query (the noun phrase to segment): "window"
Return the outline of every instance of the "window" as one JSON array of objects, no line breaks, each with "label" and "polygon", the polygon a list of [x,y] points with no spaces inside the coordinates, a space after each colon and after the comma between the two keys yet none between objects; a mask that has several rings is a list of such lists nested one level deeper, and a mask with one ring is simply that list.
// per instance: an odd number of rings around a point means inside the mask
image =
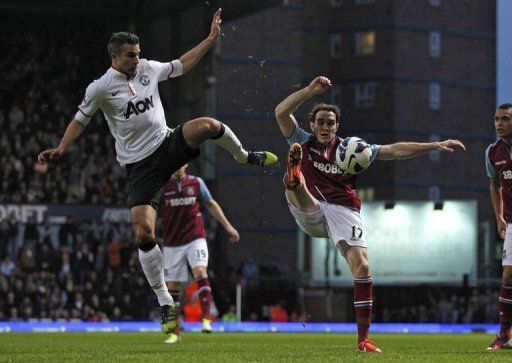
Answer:
[{"label": "window", "polygon": [[335,105],[340,106],[342,102],[341,101],[341,87],[338,85],[333,85],[331,86],[330,99],[330,103]]},{"label": "window", "polygon": [[441,5],[441,0],[429,0],[429,4],[433,7],[440,7]]},{"label": "window", "polygon": [[436,31],[434,31],[429,33],[429,51],[430,57],[435,58],[439,58],[441,54],[441,36],[440,32]]},{"label": "window", "polygon": [[[439,150],[430,151],[428,156],[430,161],[434,161],[435,162],[439,161],[441,156],[441,152]],[[438,142],[441,140],[439,135],[435,134],[431,134],[429,138],[429,141],[432,142]]]},{"label": "window", "polygon": [[361,56],[370,55],[375,54],[376,46],[376,33],[373,31],[366,32],[355,32],[356,42],[356,55]]},{"label": "window", "polygon": [[355,87],[355,106],[358,108],[369,108],[375,106],[376,92],[376,83],[372,82],[366,82],[368,83],[357,84]]},{"label": "window", "polygon": [[341,34],[339,33],[335,33],[330,35],[329,53],[332,58],[340,58],[341,56],[342,51],[341,38]]},{"label": "window", "polygon": [[375,0],[355,0],[355,4],[358,5],[366,5],[371,4],[375,2]]},{"label": "window", "polygon": [[330,0],[330,6],[333,7],[341,7],[342,3],[342,0]]},{"label": "window", "polygon": [[441,105],[441,87],[439,83],[430,83],[429,88],[429,104],[431,109],[435,110],[439,110]]}]

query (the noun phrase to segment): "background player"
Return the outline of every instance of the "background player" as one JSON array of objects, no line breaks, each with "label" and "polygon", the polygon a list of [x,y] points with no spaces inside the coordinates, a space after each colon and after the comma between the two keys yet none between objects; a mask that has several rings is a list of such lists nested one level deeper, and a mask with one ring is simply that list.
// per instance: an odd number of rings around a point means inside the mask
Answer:
[{"label": "background player", "polygon": [[135,34],[123,32],[113,34],[108,43],[108,50],[111,57],[111,68],[100,78],[88,86],[82,103],[57,147],[42,151],[37,158],[42,163],[52,161],[67,151],[70,146],[80,135],[96,111],[101,108],[116,142],[116,152],[119,163],[126,166],[129,182],[129,206],[131,210],[131,217],[139,250],[139,259],[146,277],[157,296],[161,309],[161,325],[163,333],[171,333],[175,326],[175,313],[172,298],[166,287],[162,265],[162,254],[155,240],[156,207],[160,199],[158,192],[168,180],[169,174],[199,155],[199,146],[209,138],[233,155],[236,161],[242,164],[268,166],[277,164],[276,156],[267,152],[247,152],[229,127],[212,118],[203,117],[186,122],[175,129],[170,129],[167,125],[158,90],[158,82],[187,73],[212,46],[220,33],[221,9],[214,14],[209,36],[195,47],[174,61],[163,63],[140,58],[139,38]]},{"label": "background player", "polygon": [[[231,242],[238,242],[240,237],[238,232],[227,219],[218,203],[213,199],[207,187],[201,178],[186,173],[187,164],[172,174],[169,182],[165,185],[159,209],[159,215],[162,221],[164,233],[164,252],[163,250],[165,276],[168,288],[175,301],[179,302],[181,283],[188,281],[188,265],[192,270],[193,276],[199,288],[198,295],[201,307],[202,319],[202,331],[206,333],[211,332],[210,316],[211,290],[207,272],[208,260],[208,248],[206,238],[207,234],[205,230],[204,223],[200,208],[200,202],[204,203],[210,213],[225,229]],[[165,341],[170,344],[178,342],[178,331],[177,330]]]},{"label": "background player", "polygon": [[505,239],[503,250],[503,256],[502,263],[503,267],[502,284],[499,295],[500,331],[498,336],[488,349],[493,350],[512,348],[511,334],[512,318],[512,229],[511,225],[512,221],[512,162],[510,149],[512,144],[512,104],[508,103],[498,106],[494,116],[494,126],[499,139],[488,147],[485,154],[487,174],[490,179],[490,195],[496,219],[499,236]]},{"label": "background player", "polygon": [[[314,237],[329,238],[345,258],[354,277],[354,303],[358,332],[358,351],[382,353],[369,339],[369,328],[371,320],[372,300],[372,282],[363,226],[359,212],[361,203],[357,195],[356,181],[358,175],[348,175],[335,166],[335,152],[342,139],[336,135],[340,122],[340,110],[336,105],[320,104],[315,106],[309,115],[309,125],[312,133],[308,133],[299,127],[293,113],[304,101],[327,90],[332,85],[328,78],[321,76],[316,78],[306,87],[290,95],[276,107],[275,114],[281,131],[291,146],[288,157],[288,169],[284,179],[286,190],[285,194],[292,214],[303,231]],[[454,147],[466,148],[459,140],[447,140],[429,143],[401,142],[389,145],[370,145],[372,152],[372,159],[385,160],[408,158],[435,150],[452,152]],[[327,169],[325,164],[332,164]]]}]

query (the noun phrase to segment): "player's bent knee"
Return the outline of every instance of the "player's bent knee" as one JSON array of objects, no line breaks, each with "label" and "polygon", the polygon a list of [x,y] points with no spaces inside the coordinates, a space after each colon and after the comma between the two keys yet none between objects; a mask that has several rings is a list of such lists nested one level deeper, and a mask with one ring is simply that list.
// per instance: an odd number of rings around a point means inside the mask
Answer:
[{"label": "player's bent knee", "polygon": [[203,117],[198,120],[200,120],[201,130],[204,135],[209,138],[217,136],[219,132],[221,129],[221,125],[220,121],[217,120],[209,117]]},{"label": "player's bent knee", "polygon": [[156,240],[155,239],[154,232],[152,228],[149,224],[145,223],[138,223],[134,225],[135,229],[135,235],[136,239],[139,243],[143,243]]}]

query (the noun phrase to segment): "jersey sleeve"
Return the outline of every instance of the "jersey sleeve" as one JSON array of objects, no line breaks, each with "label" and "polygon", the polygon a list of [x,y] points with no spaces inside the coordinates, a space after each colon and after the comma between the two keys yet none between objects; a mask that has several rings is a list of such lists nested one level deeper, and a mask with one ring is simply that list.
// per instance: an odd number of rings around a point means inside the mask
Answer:
[{"label": "jersey sleeve", "polygon": [[297,123],[289,137],[285,138],[290,146],[295,143],[298,143],[302,145],[304,143],[310,138],[312,134],[307,132],[299,127]]},{"label": "jersey sleeve", "polygon": [[180,60],[172,60],[174,61],[164,63],[152,60],[148,61],[150,66],[156,73],[158,81],[159,82],[182,75],[183,71],[183,67]]},{"label": "jersey sleeve", "polygon": [[78,110],[74,118],[83,125],[86,126],[89,122],[92,117],[100,106],[101,102],[101,96],[102,94],[100,85],[98,81],[94,81],[87,87],[84,98],[80,105],[78,106]]},{"label": "jersey sleeve", "polygon": [[371,158],[370,158],[372,163],[373,162],[377,156],[380,150],[381,146],[382,145],[374,144],[368,144],[372,153]]},{"label": "jersey sleeve", "polygon": [[500,177],[499,176],[496,170],[491,163],[489,155],[489,153],[491,145],[489,145],[486,150],[485,155],[485,162],[486,166],[487,176],[492,179],[497,179]]},{"label": "jersey sleeve", "polygon": [[206,185],[202,179],[198,177],[199,184],[200,188],[200,195],[201,199],[203,202],[207,202],[212,199],[213,199],[211,194],[209,190]]}]

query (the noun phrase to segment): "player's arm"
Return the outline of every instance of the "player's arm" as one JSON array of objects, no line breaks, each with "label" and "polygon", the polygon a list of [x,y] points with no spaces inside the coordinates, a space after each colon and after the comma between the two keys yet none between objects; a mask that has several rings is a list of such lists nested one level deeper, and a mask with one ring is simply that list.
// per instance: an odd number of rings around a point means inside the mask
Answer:
[{"label": "player's arm", "polygon": [[275,110],[275,115],[281,131],[284,136],[289,138],[297,123],[293,113],[302,103],[318,94],[323,93],[327,88],[331,86],[331,82],[327,77],[319,76],[314,79],[308,86],[290,95],[280,103],[277,106]]},{"label": "player's arm", "polygon": [[455,147],[459,147],[464,150],[466,149],[463,143],[458,140],[449,140],[438,142],[421,143],[413,142],[402,142],[386,145],[382,145],[376,159],[379,160],[390,160],[410,158],[432,151],[438,151],[453,152]]},{"label": "player's arm", "polygon": [[81,134],[86,127],[74,118],[69,124],[57,148],[49,149],[41,152],[38,156],[38,161],[43,164],[50,161],[54,160],[67,151],[70,146]]},{"label": "player's arm", "polygon": [[183,73],[187,72],[195,66],[204,55],[213,45],[220,34],[221,14],[222,9],[218,9],[214,15],[211,25],[211,29],[210,33],[206,39],[205,39],[195,47],[180,57],[179,59],[183,66]]},{"label": "player's arm", "polygon": [[211,199],[207,201],[206,200],[205,204],[207,208],[210,213],[225,229],[229,236],[231,242],[238,242],[240,238],[238,232],[231,224],[226,217],[218,203],[213,199]]},{"label": "player's arm", "polygon": [[499,179],[490,178],[490,194],[491,200],[497,223],[498,232],[501,238],[505,238],[506,225],[506,221],[504,220],[503,213],[503,202],[501,193],[501,189]]}]

